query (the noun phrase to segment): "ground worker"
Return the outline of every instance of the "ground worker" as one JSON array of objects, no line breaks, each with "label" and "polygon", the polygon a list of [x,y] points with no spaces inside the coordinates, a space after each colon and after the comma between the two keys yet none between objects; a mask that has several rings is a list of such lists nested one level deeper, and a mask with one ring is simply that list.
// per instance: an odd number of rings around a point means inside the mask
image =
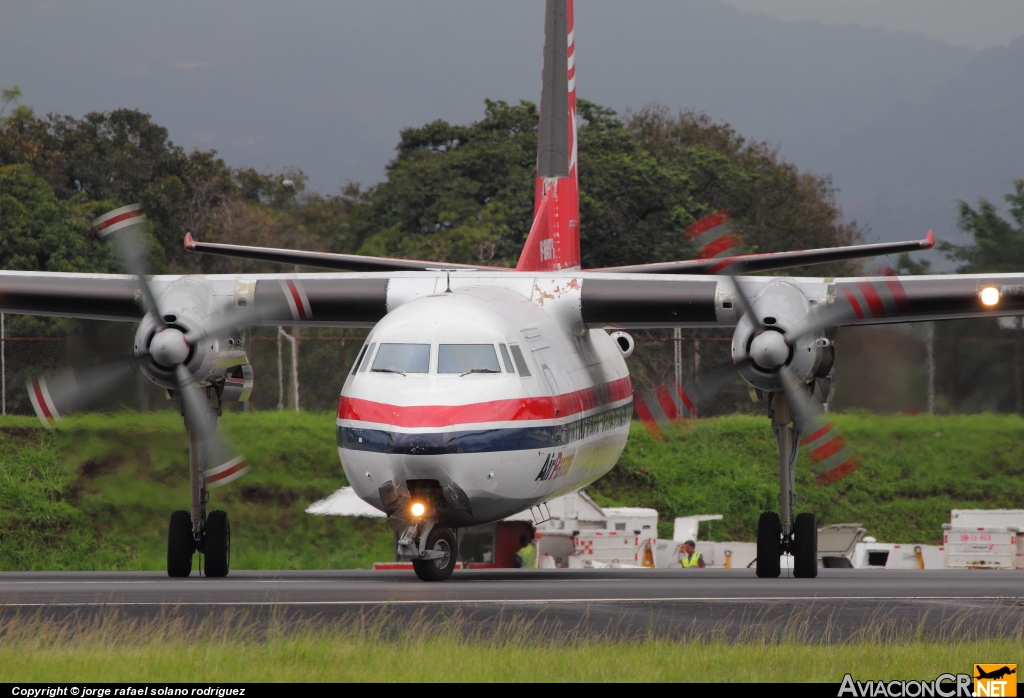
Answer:
[{"label": "ground worker", "polygon": [[522,568],[536,568],[537,554],[535,543],[531,538],[525,535],[521,535],[519,541],[521,546],[520,550],[516,552],[516,559],[517,567]]},{"label": "ground worker", "polygon": [[680,549],[679,561],[683,568],[693,568],[697,567],[702,568],[706,567],[702,554],[695,551],[695,542],[692,540],[687,540]]}]

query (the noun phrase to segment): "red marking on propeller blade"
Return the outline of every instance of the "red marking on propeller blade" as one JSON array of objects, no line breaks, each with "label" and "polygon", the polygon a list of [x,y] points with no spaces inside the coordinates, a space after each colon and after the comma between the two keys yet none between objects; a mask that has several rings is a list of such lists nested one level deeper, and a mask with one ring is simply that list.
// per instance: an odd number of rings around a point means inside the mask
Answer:
[{"label": "red marking on propeller blade", "polygon": [[816,449],[810,452],[810,456],[813,461],[818,462],[822,461],[842,450],[845,445],[845,443],[841,436],[837,436]]},{"label": "red marking on propeller blade", "polygon": [[892,278],[885,281],[891,293],[896,305],[899,310],[906,310],[909,306],[909,302],[904,288],[898,278]]},{"label": "red marking on propeller blade", "polygon": [[872,283],[866,282],[858,282],[857,284],[864,296],[873,316],[880,318],[886,315],[884,306],[879,296]]},{"label": "red marking on propeller blade", "polygon": [[126,220],[144,215],[144,210],[140,207],[125,212],[118,215],[114,216],[95,225],[95,231],[99,232],[111,226]]},{"label": "red marking on propeller blade", "polygon": [[709,215],[699,220],[687,227],[684,231],[688,239],[692,239],[713,228],[729,221],[733,218],[727,211],[723,210]]},{"label": "red marking on propeller blade", "polygon": [[56,421],[53,415],[50,411],[45,396],[38,379],[32,379],[32,387],[41,412],[47,422],[48,422],[52,425]]},{"label": "red marking on propeller blade", "polygon": [[820,485],[825,485],[832,484],[853,472],[860,467],[861,463],[860,459],[855,456],[849,460],[827,472],[817,476],[816,483]]},{"label": "red marking on propeller blade", "polygon": [[245,460],[241,460],[240,462],[231,467],[204,478],[207,483],[213,483],[227,478],[245,468],[249,466]]},{"label": "red marking on propeller blade", "polygon": [[705,259],[712,258],[725,251],[739,246],[739,239],[734,235],[726,235],[704,246],[699,252],[699,257]]},{"label": "red marking on propeller blade", "polygon": [[815,441],[834,427],[831,423],[828,423],[818,430],[802,439],[801,444],[805,446]]},{"label": "red marking on propeller blade", "polygon": [[286,278],[285,283],[291,295],[294,302],[299,320],[307,320],[304,307],[302,300],[302,297],[293,280]]},{"label": "red marking on propeller blade", "polygon": [[664,411],[669,420],[674,421],[682,420],[682,416],[679,412],[666,386],[662,385],[656,388],[655,394],[659,403]]},{"label": "red marking on propeller blade", "polygon": [[695,416],[697,412],[695,405],[689,397],[684,388],[681,384],[676,384],[677,392],[684,404],[691,414],[691,416]]},{"label": "red marking on propeller blade", "polygon": [[857,299],[849,289],[844,288],[843,290],[849,303],[850,303],[855,313],[859,319],[864,319],[865,316]]},{"label": "red marking on propeller blade", "polygon": [[633,405],[639,419],[651,437],[657,440],[665,440],[664,434],[658,426],[646,403],[640,394],[634,394]]}]

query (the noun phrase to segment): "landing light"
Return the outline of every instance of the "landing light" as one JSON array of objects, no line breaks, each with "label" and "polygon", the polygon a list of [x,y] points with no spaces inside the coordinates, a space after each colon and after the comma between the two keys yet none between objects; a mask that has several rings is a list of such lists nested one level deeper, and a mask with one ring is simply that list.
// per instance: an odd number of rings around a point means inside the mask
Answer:
[{"label": "landing light", "polygon": [[425,512],[425,505],[419,502],[415,502],[417,503],[412,504],[411,511],[412,515],[417,518],[422,517]]},{"label": "landing light", "polygon": [[999,289],[995,287],[986,287],[981,290],[980,295],[982,303],[986,306],[993,306],[999,303],[1000,297]]}]

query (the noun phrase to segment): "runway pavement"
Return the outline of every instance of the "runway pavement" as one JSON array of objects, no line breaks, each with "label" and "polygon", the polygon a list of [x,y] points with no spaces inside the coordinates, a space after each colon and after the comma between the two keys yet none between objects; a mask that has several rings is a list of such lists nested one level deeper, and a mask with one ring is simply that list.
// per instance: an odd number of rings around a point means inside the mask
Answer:
[{"label": "runway pavement", "polygon": [[113,611],[129,617],[147,619],[170,616],[199,619],[242,613],[253,619],[273,617],[325,622],[388,609],[389,618],[399,623],[417,614],[429,618],[449,618],[457,611],[472,627],[493,626],[514,617],[541,624],[548,632],[573,628],[618,634],[720,632],[735,636],[752,630],[840,638],[862,633],[905,634],[922,630],[933,635],[1018,633],[1024,626],[1024,573],[1007,571],[953,571],[821,570],[818,579],[757,579],[751,570],[500,570],[458,571],[445,583],[422,583],[409,571],[234,571],[226,578],[169,579],[164,573],[0,573],[0,617],[39,615],[55,619],[86,618]]}]

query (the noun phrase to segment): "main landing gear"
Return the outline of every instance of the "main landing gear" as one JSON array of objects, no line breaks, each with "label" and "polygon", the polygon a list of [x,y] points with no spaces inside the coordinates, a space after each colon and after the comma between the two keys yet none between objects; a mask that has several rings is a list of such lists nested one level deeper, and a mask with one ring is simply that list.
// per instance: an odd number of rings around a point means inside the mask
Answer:
[{"label": "main landing gear", "polygon": [[[216,441],[200,439],[200,430],[193,426],[186,415],[185,424],[189,434],[189,452],[191,511],[180,510],[173,512],[170,518],[168,533],[167,572],[170,577],[188,577],[191,573],[193,556],[197,552],[204,556],[205,577],[226,577],[230,568],[230,524],[227,512],[218,509],[207,513],[209,494],[205,480],[205,471],[211,458],[211,447],[216,447]],[[207,407],[211,413],[207,417],[215,430],[220,411],[220,402],[215,387],[206,388],[207,396]]]},{"label": "main landing gear", "polygon": [[457,538],[450,529],[437,525],[432,522],[411,524],[404,532],[398,542],[398,556],[411,560],[415,573],[420,580],[431,582],[444,581],[450,577],[455,568],[458,552]]},{"label": "main landing gear", "polygon": [[795,468],[801,431],[799,425],[793,419],[785,393],[775,391],[770,397],[772,427],[776,437],[779,457],[780,477],[779,513],[765,512],[761,514],[758,523],[756,573],[758,577],[779,577],[781,572],[780,557],[786,552],[793,556],[793,576],[800,578],[812,578],[817,576],[817,531],[815,514],[809,513],[793,514],[796,507],[795,485]]}]

